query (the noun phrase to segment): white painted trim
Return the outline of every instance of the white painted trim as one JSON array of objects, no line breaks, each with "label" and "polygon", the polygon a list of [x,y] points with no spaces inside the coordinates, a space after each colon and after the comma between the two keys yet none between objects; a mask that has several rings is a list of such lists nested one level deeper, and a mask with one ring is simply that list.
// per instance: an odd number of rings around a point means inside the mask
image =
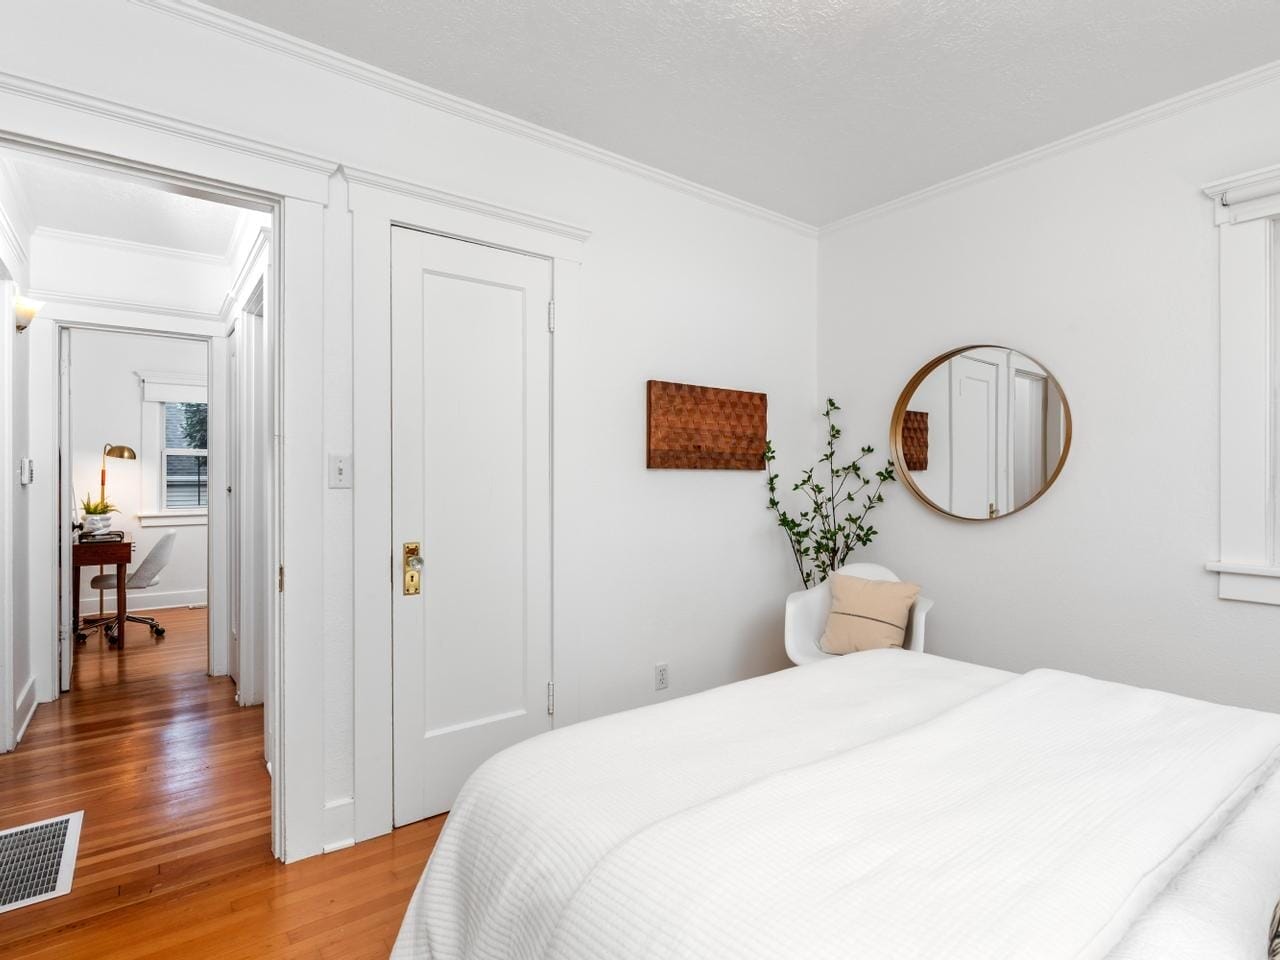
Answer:
[{"label": "white painted trim", "polygon": [[340,170],[349,184],[362,184],[388,192],[416,198],[434,204],[454,208],[498,220],[520,225],[543,233],[565,238],[579,244],[584,243],[592,235],[590,230],[565,222],[432,188],[393,177],[344,165]]},{"label": "white painted trim", "polygon": [[[164,305],[129,301],[49,290],[33,290],[28,293],[31,297],[53,305],[79,306],[94,309],[162,317],[166,318],[197,321],[201,323],[221,325],[221,319],[218,314],[173,307]],[[204,336],[213,336],[217,333],[205,333]]]},{"label": "white painted trim", "polygon": [[[353,255],[350,305],[354,312],[353,370],[361,387],[353,397],[353,456],[362,476],[391,476],[391,304],[390,300],[391,226],[400,225],[546,257],[553,261],[553,289],[557,307],[557,329],[571,329],[581,321],[578,284],[587,230],[575,227],[579,240],[561,230],[539,230],[518,211],[495,210],[491,205],[436,198],[415,190],[390,189],[367,182],[350,182],[348,189]],[[393,823],[392,609],[393,587],[387,568],[396,548],[392,541],[390,486],[385,483],[357,483],[353,491],[354,623],[361,625],[354,635],[353,679],[354,835],[358,842],[391,831]]]},{"label": "white painted trim", "polygon": [[[166,591],[151,589],[129,590],[127,597],[127,606],[130,613],[148,610],[207,606],[208,594],[206,589],[198,589]],[[81,600],[82,606],[86,613],[96,612],[96,591],[90,591],[86,579]],[[104,593],[103,608],[106,613],[114,613],[116,606],[114,591],[109,590]],[[91,598],[93,602],[93,612],[86,605]]]},{"label": "white painted trim", "polygon": [[1213,182],[1202,189],[1215,203],[1215,221],[1218,225],[1243,223],[1250,220],[1280,215],[1280,165]]},{"label": "white painted trim", "polygon": [[209,526],[209,515],[207,510],[201,511],[144,511],[136,514],[140,526],[145,528],[152,527],[164,528],[171,527],[196,526]]},{"label": "white painted trim", "polygon": [[1280,578],[1280,566],[1258,566],[1246,564],[1218,562],[1211,562],[1206,565],[1206,569],[1213,572],[1226,573],[1245,576],[1251,576]]},{"label": "white painted trim", "polygon": [[282,32],[193,0],[130,0],[138,6],[148,8],[330,72],[442,112],[584,158],[610,166],[702,200],[779,225],[806,236],[816,236],[817,228],[810,224],[524,120],[444,92]]},{"label": "white painted trim", "polygon": [[[323,201],[335,163],[247,137],[136,108],[0,70],[0,117],[4,117],[4,140],[18,149],[119,172],[121,159],[140,180],[193,186],[213,196],[246,201],[262,209],[265,194]],[[237,193],[233,184],[253,185],[244,194]],[[72,114],[72,120],[57,117],[59,110]]]},{"label": "white painted trim", "polygon": [[1280,179],[1255,173],[1220,181],[1205,190],[1226,215],[1216,217],[1219,227],[1220,395],[1220,556],[1206,567],[1218,574],[1220,598],[1280,605],[1280,580],[1274,572],[1280,567],[1280,550],[1275,529],[1280,505],[1280,362],[1276,341],[1280,327],[1275,286],[1280,264],[1277,236],[1280,220],[1259,216],[1237,217],[1241,207],[1268,203],[1271,186],[1280,187]]},{"label": "white painted trim", "polygon": [[207,389],[208,380],[206,376],[191,373],[167,371],[138,370],[134,372],[141,381],[164,385],[195,387]]},{"label": "white painted trim", "polygon": [[1280,80],[1280,61],[1275,61],[1245,72],[1165,100],[1051,142],[830,222],[820,227],[819,236],[825,236],[861,222],[879,217],[1002,174],[1137,128],[1153,124],[1209,103],[1264,84]]},{"label": "white painted trim", "polygon": [[279,238],[271,269],[277,278],[275,289],[280,299],[268,305],[266,315],[276,323],[273,385],[277,398],[275,463],[267,466],[276,483],[275,498],[266,515],[278,518],[279,528],[272,531],[267,570],[283,565],[286,589],[268,592],[269,620],[279,640],[268,648],[268,688],[274,686],[280,695],[268,703],[277,721],[269,738],[288,744],[287,765],[278,766],[272,783],[280,783],[283,808],[278,807],[283,846],[277,853],[288,863],[321,852],[323,845],[323,804],[325,795],[324,714],[324,659],[319,645],[325,635],[323,609],[308,586],[323,582],[323,523],[325,469],[322,430],[307,428],[324,402],[322,319],[324,315],[324,203],[286,197],[278,220]]},{"label": "white painted trim", "polygon": [[227,265],[227,254],[213,254],[86,233],[39,226],[33,233],[33,238],[43,238],[55,241],[67,242],[121,251],[126,253],[193,262],[211,265]]}]

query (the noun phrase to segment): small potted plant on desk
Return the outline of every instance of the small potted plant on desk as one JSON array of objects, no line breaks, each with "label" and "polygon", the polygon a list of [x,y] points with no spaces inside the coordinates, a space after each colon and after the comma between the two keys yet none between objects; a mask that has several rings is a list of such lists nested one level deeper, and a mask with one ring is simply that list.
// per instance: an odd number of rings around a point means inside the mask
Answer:
[{"label": "small potted plant on desk", "polygon": [[119,511],[109,500],[102,498],[95,500],[87,495],[82,504],[84,533],[89,535],[100,534],[110,529],[112,522],[111,514]]}]

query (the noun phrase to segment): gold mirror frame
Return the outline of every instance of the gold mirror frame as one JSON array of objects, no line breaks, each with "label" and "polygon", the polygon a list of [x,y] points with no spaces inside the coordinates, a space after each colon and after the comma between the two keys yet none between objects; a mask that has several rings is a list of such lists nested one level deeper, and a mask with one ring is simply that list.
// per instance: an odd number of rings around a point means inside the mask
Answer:
[{"label": "gold mirror frame", "polygon": [[1025,503],[1013,510],[990,517],[972,517],[953,513],[940,507],[919,488],[903,465],[905,460],[901,439],[903,423],[908,406],[917,388],[935,370],[952,359],[971,350],[980,349],[1013,350],[1005,345],[980,343],[966,345],[940,354],[920,368],[908,382],[900,394],[892,415],[890,427],[890,451],[898,478],[908,487],[919,501],[941,515],[966,522],[986,522],[1011,516],[1029,507],[1041,498],[1056,482],[1066,462],[1072,443],[1073,419],[1069,403],[1061,384],[1045,365],[1032,355],[1016,351],[1041,367],[1050,383],[1057,388],[1062,404],[1064,416],[1063,444],[1056,466],[1039,491]]}]

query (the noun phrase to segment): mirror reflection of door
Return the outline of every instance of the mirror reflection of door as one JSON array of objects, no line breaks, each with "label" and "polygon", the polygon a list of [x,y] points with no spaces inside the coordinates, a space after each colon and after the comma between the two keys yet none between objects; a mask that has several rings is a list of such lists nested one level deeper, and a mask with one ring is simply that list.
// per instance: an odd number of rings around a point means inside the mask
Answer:
[{"label": "mirror reflection of door", "polygon": [[901,470],[910,487],[926,502],[943,512],[969,519],[988,519],[1018,510],[1038,497],[1055,476],[1068,444],[1069,413],[1057,383],[1043,366],[1020,352],[1005,347],[975,346],[938,358],[917,374],[899,401],[894,430],[900,432],[903,411],[927,418],[927,466],[914,468],[899,456]]},{"label": "mirror reflection of door", "polygon": [[949,362],[950,398],[951,467],[949,509],[964,516],[980,516],[990,511],[999,501],[999,389],[1002,357],[990,358],[967,354],[955,358]]}]

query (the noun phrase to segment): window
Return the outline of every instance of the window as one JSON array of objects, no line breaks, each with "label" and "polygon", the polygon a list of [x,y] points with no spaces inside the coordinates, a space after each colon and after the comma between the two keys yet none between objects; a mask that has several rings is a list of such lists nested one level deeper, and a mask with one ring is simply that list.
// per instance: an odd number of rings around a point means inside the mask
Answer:
[{"label": "window", "polygon": [[1219,597],[1280,605],[1280,308],[1275,294],[1280,280],[1280,166],[1209,185],[1204,191],[1214,200],[1215,221],[1219,228],[1220,287],[1219,310],[1221,329],[1220,370],[1221,461],[1220,484],[1220,557],[1206,566],[1219,575]]},{"label": "window", "polygon": [[168,402],[163,404],[164,447],[162,457],[163,510],[183,510],[207,507],[209,502],[207,445],[208,441],[207,404],[194,402]]}]

